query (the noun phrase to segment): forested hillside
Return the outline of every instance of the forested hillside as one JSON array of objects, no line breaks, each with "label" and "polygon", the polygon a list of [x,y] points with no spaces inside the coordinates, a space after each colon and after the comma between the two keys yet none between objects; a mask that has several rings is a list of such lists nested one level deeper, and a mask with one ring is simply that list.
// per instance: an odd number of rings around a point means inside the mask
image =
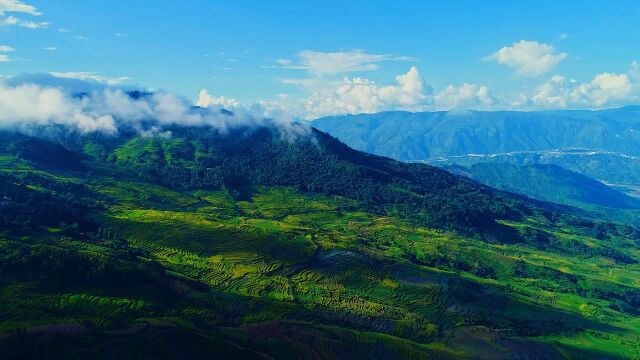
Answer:
[{"label": "forested hillside", "polygon": [[479,182],[498,189],[524,195],[533,198],[567,205],[588,207],[597,206],[619,209],[640,209],[640,200],[627,195],[591,178],[565,169],[556,165],[546,164],[519,165],[497,162],[473,163],[469,166],[453,165],[444,168],[455,173],[469,177]]}]

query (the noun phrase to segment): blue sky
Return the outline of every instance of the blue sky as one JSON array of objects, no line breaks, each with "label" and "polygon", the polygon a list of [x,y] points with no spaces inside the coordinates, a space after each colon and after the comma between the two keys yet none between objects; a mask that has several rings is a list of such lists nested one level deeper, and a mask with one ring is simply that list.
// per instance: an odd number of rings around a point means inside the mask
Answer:
[{"label": "blue sky", "polygon": [[25,72],[89,79],[106,83],[169,90],[205,105],[250,106],[255,103],[308,118],[331,114],[388,110],[493,109],[601,108],[637,103],[640,90],[636,60],[640,61],[640,6],[634,1],[374,1],[174,1],[0,0],[0,75],[10,76]]}]

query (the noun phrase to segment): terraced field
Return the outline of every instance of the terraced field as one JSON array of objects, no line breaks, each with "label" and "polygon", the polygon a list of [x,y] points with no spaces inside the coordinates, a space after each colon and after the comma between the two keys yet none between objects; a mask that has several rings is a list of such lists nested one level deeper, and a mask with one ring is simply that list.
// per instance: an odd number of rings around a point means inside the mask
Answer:
[{"label": "terraced field", "polygon": [[[255,186],[249,197],[234,197],[229,189],[213,190],[173,189],[143,179],[112,164],[87,161],[85,171],[59,170],[7,155],[0,157],[2,181],[16,191],[63,196],[69,186],[88,207],[79,224],[59,223],[1,230],[0,304],[0,346],[15,357],[55,354],[68,358],[102,355],[110,357],[139,352],[141,357],[168,356],[182,350],[187,358],[214,353],[221,357],[426,358],[630,358],[640,357],[640,252],[637,235],[621,225],[596,232],[591,224],[557,213],[552,218],[534,214],[519,221],[503,220],[499,222],[519,237],[488,239],[425,226],[397,212],[373,212],[357,200],[302,191],[291,187]],[[155,150],[152,143],[144,143],[143,151]],[[130,146],[115,152],[125,158]],[[141,342],[154,350],[140,349]]]}]

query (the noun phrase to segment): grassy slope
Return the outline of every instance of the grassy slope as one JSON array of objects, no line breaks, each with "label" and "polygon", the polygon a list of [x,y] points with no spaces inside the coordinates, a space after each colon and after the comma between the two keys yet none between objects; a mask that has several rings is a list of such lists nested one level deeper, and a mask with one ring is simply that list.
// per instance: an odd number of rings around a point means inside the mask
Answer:
[{"label": "grassy slope", "polygon": [[[226,192],[176,191],[148,183],[108,165],[90,165],[91,176],[87,181],[85,172],[61,172],[33,168],[28,163],[4,155],[0,169],[1,175],[14,176],[27,172],[48,177],[51,182],[75,182],[85,187],[88,201],[98,203],[88,216],[103,229],[101,236],[85,233],[66,235],[58,228],[39,229],[28,235],[6,232],[0,236],[0,249],[5,255],[13,246],[52,247],[82,253],[96,262],[123,254],[106,237],[125,238],[134,256],[119,264],[128,276],[130,267],[154,274],[116,283],[66,282],[36,270],[0,275],[2,306],[0,313],[1,343],[16,354],[22,351],[60,351],[71,358],[99,354],[107,356],[156,350],[146,356],[171,354],[166,342],[195,357],[215,351],[228,357],[291,356],[314,354],[323,357],[383,357],[496,358],[518,353],[531,356],[618,357],[633,358],[638,348],[640,325],[632,309],[621,299],[639,292],[640,254],[636,243],[622,236],[599,240],[566,219],[550,223],[534,217],[521,222],[504,222],[504,226],[548,240],[546,244],[494,244],[416,225],[398,217],[369,214],[357,201],[298,192],[292,188],[261,187],[246,201],[234,201]],[[625,249],[626,262],[602,255],[604,248]],[[35,347],[24,346],[44,337],[50,339]],[[140,349],[141,342],[151,345],[145,350]],[[34,191],[50,191],[34,185]],[[76,350],[67,353],[70,342]]]}]

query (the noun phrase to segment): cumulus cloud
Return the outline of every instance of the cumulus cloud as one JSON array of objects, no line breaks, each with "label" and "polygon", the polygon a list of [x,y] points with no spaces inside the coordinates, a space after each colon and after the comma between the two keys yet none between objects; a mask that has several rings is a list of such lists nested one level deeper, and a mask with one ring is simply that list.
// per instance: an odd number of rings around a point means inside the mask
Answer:
[{"label": "cumulus cloud", "polygon": [[[439,110],[527,110],[550,109],[594,109],[632,104],[640,102],[640,63],[635,62],[627,73],[602,72],[585,81],[578,81],[558,74],[538,86],[524,92],[504,95],[492,93],[491,89],[481,84],[467,83],[448,85],[434,92],[431,86],[425,83],[418,69],[413,67],[405,74],[397,76],[394,84],[379,84],[369,78],[345,76],[339,80],[328,71],[318,67],[302,66],[290,60],[281,60],[281,66],[304,69],[317,76],[293,79],[280,79],[284,83],[293,85],[303,92],[300,97],[260,102],[306,119],[312,119],[324,116],[354,113],[371,113],[389,110],[424,111]],[[551,46],[534,42],[520,41],[493,54],[490,59],[510,65],[521,75],[534,75],[547,71],[565,58],[566,54],[556,52]],[[345,66],[340,69],[367,69],[367,65]]]},{"label": "cumulus cloud", "polygon": [[295,85],[306,91],[308,95],[302,102],[302,107],[290,102],[294,112],[304,118],[311,119],[329,115],[361,113],[372,113],[389,110],[421,111],[436,110],[469,109],[485,110],[500,106],[500,100],[492,95],[489,88],[482,85],[467,83],[458,86],[450,85],[434,94],[433,88],[425,82],[417,67],[411,67],[408,72],[395,77],[395,83],[390,85],[381,85],[369,79],[361,77],[345,77],[340,81],[333,81],[322,78],[292,79],[286,79],[282,82]]},{"label": "cumulus cloud", "polygon": [[556,75],[540,86],[531,98],[531,102],[535,107],[544,108],[600,108],[610,106],[618,106],[638,101],[639,97],[638,90],[638,84],[633,79],[633,72],[627,74],[601,73],[594,76],[590,81],[582,83],[564,76]]},{"label": "cumulus cloud", "polygon": [[434,97],[435,109],[440,110],[465,109],[488,109],[497,104],[497,99],[493,97],[489,88],[488,87],[475,84],[465,83],[460,86],[449,85],[435,95]]},{"label": "cumulus cloud", "polygon": [[[110,77],[104,76],[99,73],[95,72],[50,72],[51,75],[55,77],[70,79],[87,80],[95,81],[100,83],[104,83],[110,85],[116,85],[128,80],[132,78],[123,76],[119,77]],[[46,50],[55,50],[55,48],[46,48]]]},{"label": "cumulus cloud", "polygon": [[342,74],[351,72],[376,70],[379,66],[378,63],[385,61],[404,61],[411,60],[411,57],[399,56],[395,56],[387,54],[369,54],[359,50],[336,52],[320,52],[307,50],[299,51],[297,57],[299,61],[295,61],[288,59],[278,59],[276,62],[282,67],[290,69],[294,69],[305,70],[312,74],[321,76],[323,75]]},{"label": "cumulus cloud", "polygon": [[559,53],[550,45],[533,41],[522,40],[514,43],[510,46],[503,47],[491,55],[487,56],[482,60],[489,61],[495,61],[514,70],[516,75],[520,76],[529,77],[538,76],[548,72],[554,68],[561,62],[569,56],[565,53]]},{"label": "cumulus cloud", "polygon": [[[634,62],[627,73],[602,72],[585,81],[578,81],[558,74],[538,86],[526,91],[506,95],[493,93],[490,88],[481,84],[472,83],[452,84],[436,90],[426,83],[417,67],[411,67],[406,73],[395,76],[395,82],[388,84],[380,84],[366,77],[354,76],[344,76],[340,79],[324,70],[314,68],[317,76],[294,79],[280,79],[281,82],[295,86],[300,94],[295,97],[282,94],[271,100],[262,100],[249,108],[286,118],[302,118],[311,120],[322,116],[361,113],[371,113],[389,110],[422,111],[443,110],[528,110],[551,109],[593,109],[626,105],[640,102],[640,63]],[[235,100],[221,96],[214,97],[203,91],[197,103],[228,107],[238,106]],[[297,67],[296,63],[289,60],[282,60],[280,66]],[[360,69],[360,67],[347,66],[342,69]]]},{"label": "cumulus cloud", "polygon": [[346,77],[339,83],[329,87],[314,89],[304,105],[308,118],[312,118],[326,115],[352,113],[370,113],[390,109],[421,110],[429,101],[430,87],[426,86],[417,68],[413,66],[406,74],[402,74],[396,77],[396,84],[386,86],[378,85],[374,81],[360,77],[350,78]]},{"label": "cumulus cloud", "polygon": [[87,81],[75,79],[60,78],[41,74],[37,75],[23,75],[7,79],[0,83],[0,128],[10,128],[36,135],[44,129],[60,126],[82,133],[99,132],[114,134],[124,129],[137,131],[142,134],[155,134],[163,132],[163,128],[175,125],[192,126],[206,126],[224,133],[234,128],[266,126],[274,127],[288,137],[300,135],[308,132],[307,127],[296,125],[287,120],[275,119],[268,119],[261,115],[242,109],[232,112],[220,112],[219,108],[207,109],[193,107],[187,100],[168,92],[140,93],[135,97],[122,88],[109,86],[93,80]]},{"label": "cumulus cloud", "polygon": [[207,89],[202,89],[199,93],[198,99],[195,105],[202,107],[217,106],[221,106],[225,108],[236,108],[241,106],[240,102],[233,98],[223,97],[225,96],[215,97],[210,95]]},{"label": "cumulus cloud", "polygon": [[[288,100],[284,102],[295,113],[308,119],[329,115],[352,113],[370,113],[387,110],[423,111],[437,109],[452,109],[463,108],[486,109],[493,107],[498,101],[486,86],[466,83],[459,86],[450,85],[434,95],[432,87],[426,84],[416,66],[411,67],[407,73],[396,76],[393,85],[382,85],[364,77],[352,77],[347,74],[354,72],[377,70],[382,61],[411,61],[410,57],[385,54],[369,54],[359,50],[339,52],[319,52],[306,50],[298,53],[296,60],[286,59],[277,60],[278,65],[282,68],[304,70],[311,76],[304,78],[296,78],[280,79],[282,83],[290,84],[302,89],[306,96],[302,101]],[[338,73],[344,75],[341,79],[337,78]]]}]

